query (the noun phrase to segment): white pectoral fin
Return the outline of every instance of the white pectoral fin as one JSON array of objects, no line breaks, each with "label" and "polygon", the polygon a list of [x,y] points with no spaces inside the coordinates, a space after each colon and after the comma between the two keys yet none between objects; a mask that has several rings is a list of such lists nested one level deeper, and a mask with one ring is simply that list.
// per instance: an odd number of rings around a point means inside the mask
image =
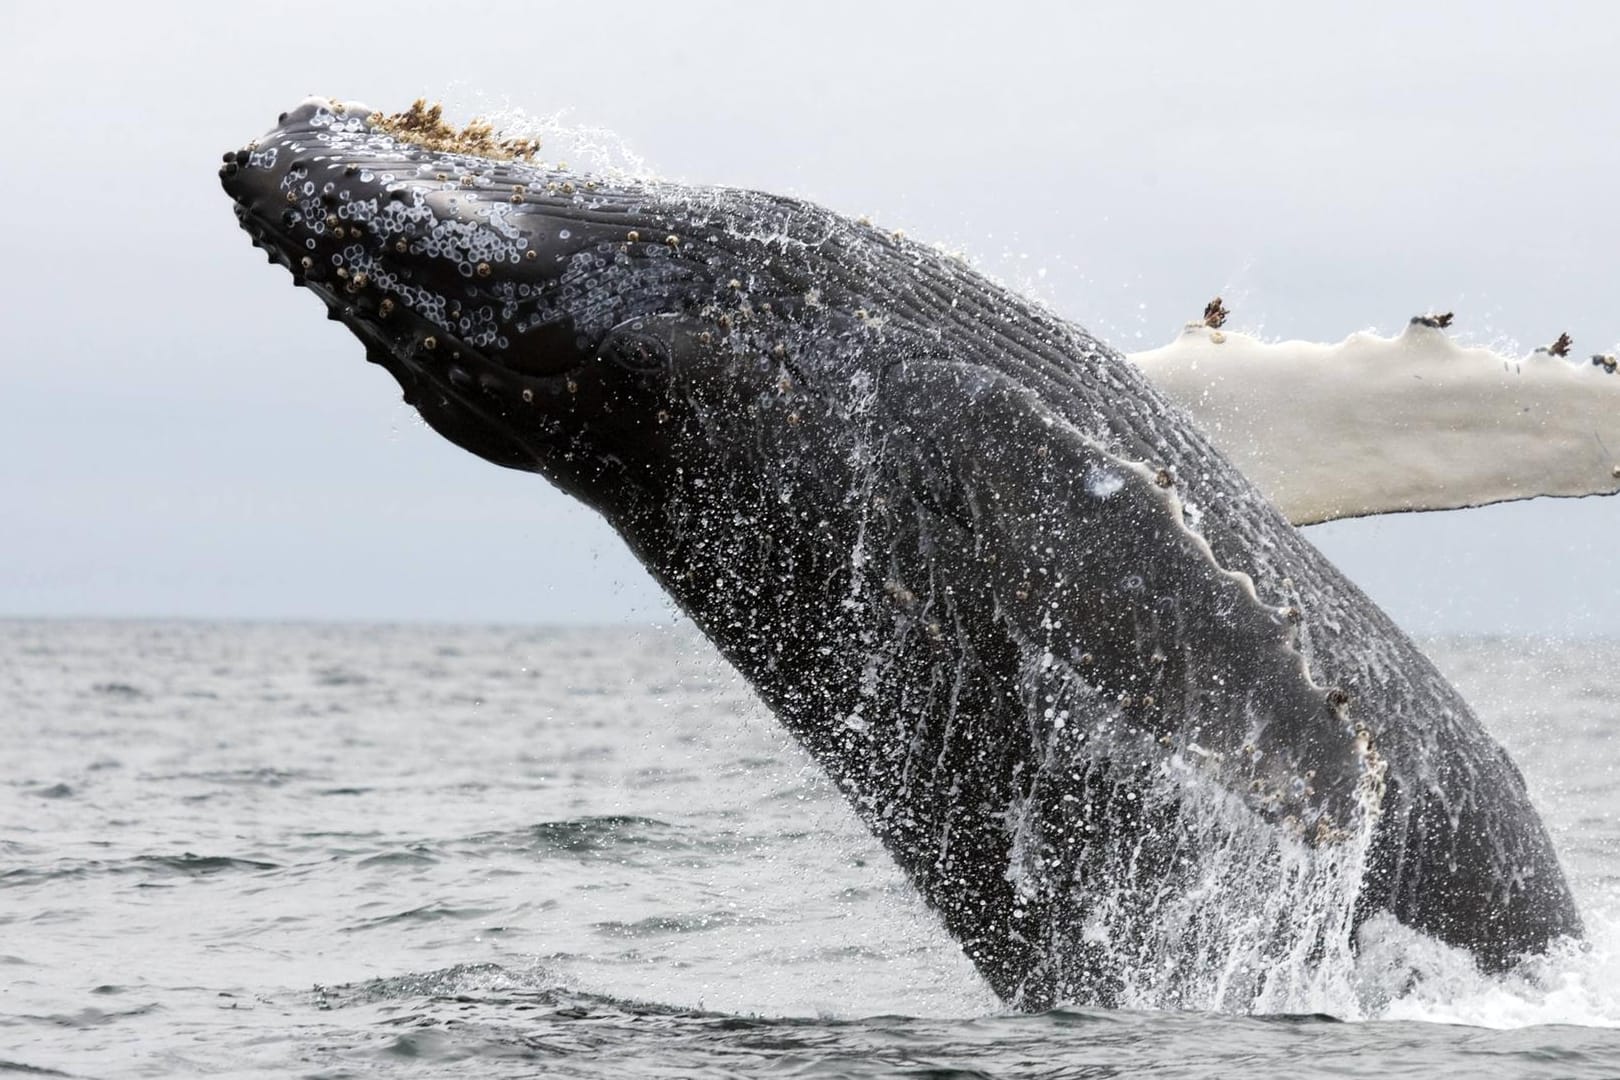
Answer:
[{"label": "white pectoral fin", "polygon": [[1266,343],[1242,334],[1193,323],[1170,345],[1129,356],[1159,389],[1185,409],[1229,460],[1259,486],[1295,525],[1392,512],[1461,508],[1542,496],[1584,496],[1620,492],[1620,379],[1611,356],[1575,361],[1540,350],[1521,360],[1453,342],[1441,329],[1416,320],[1394,339],[1360,332],[1335,345],[1293,341]]}]

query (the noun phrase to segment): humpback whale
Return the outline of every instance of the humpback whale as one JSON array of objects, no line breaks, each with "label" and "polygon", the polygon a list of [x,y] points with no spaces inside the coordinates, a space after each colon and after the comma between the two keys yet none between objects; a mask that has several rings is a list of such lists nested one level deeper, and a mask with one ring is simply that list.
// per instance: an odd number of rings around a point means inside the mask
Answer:
[{"label": "humpback whale", "polygon": [[532,145],[497,140],[486,126],[455,131],[424,105],[395,116],[312,98],[223,162],[221,180],[244,230],[354,335],[436,432],[497,465],[536,472],[598,511],[823,768],[1005,1002],[1029,1010],[1067,1002],[1259,1009],[1306,988],[1374,916],[1386,916],[1466,951],[1494,971],[1581,929],[1577,910],[1518,770],[1432,664],[1119,352],[942,251],[797,199],[748,191],[574,173],[534,161]]}]

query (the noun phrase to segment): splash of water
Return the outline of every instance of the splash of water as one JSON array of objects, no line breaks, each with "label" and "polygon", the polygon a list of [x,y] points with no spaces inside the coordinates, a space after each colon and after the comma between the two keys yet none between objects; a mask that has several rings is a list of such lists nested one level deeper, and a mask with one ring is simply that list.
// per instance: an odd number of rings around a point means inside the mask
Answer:
[{"label": "splash of water", "polygon": [[607,128],[576,122],[567,108],[547,114],[533,113],[505,98],[497,100],[482,91],[467,91],[460,96],[465,103],[457,111],[487,119],[503,137],[532,139],[539,141],[541,160],[612,179],[631,179],[649,181],[663,179],[643,156],[620,134]]}]

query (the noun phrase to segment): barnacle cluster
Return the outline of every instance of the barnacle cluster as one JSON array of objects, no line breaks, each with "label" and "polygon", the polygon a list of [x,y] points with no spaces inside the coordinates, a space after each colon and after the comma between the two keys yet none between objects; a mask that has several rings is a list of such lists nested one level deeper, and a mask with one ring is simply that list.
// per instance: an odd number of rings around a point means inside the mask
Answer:
[{"label": "barnacle cluster", "polygon": [[392,114],[374,112],[367,118],[374,127],[399,139],[438,152],[464,154],[499,160],[531,160],[541,147],[537,139],[498,136],[490,121],[475,118],[459,130],[444,121],[442,105],[419,98],[405,111]]}]

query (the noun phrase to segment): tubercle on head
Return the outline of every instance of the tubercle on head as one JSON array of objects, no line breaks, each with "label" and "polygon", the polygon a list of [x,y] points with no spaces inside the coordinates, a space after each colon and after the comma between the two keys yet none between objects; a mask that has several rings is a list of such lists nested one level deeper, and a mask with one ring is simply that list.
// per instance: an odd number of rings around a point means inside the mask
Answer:
[{"label": "tubercle on head", "polygon": [[[312,98],[284,118],[265,150],[228,153],[222,175],[245,230],[292,271],[295,284],[323,283],[338,294],[339,306],[363,317],[409,323],[413,314],[491,355],[505,350],[537,326],[564,325],[549,289],[558,275],[535,246],[543,231],[505,226],[506,199],[482,193],[468,200],[444,195],[427,180],[435,168],[465,167],[493,185],[532,202],[526,167],[488,169],[459,152],[489,152],[487,130],[476,126],[442,158],[372,120],[364,108]],[[424,128],[438,115],[420,104],[407,127]],[[567,252],[572,219],[550,235]],[[506,277],[508,268],[527,268],[516,282]],[[541,220],[552,209],[542,205],[534,214]],[[520,370],[538,371],[526,358]],[[587,251],[588,240],[574,246]]]}]

